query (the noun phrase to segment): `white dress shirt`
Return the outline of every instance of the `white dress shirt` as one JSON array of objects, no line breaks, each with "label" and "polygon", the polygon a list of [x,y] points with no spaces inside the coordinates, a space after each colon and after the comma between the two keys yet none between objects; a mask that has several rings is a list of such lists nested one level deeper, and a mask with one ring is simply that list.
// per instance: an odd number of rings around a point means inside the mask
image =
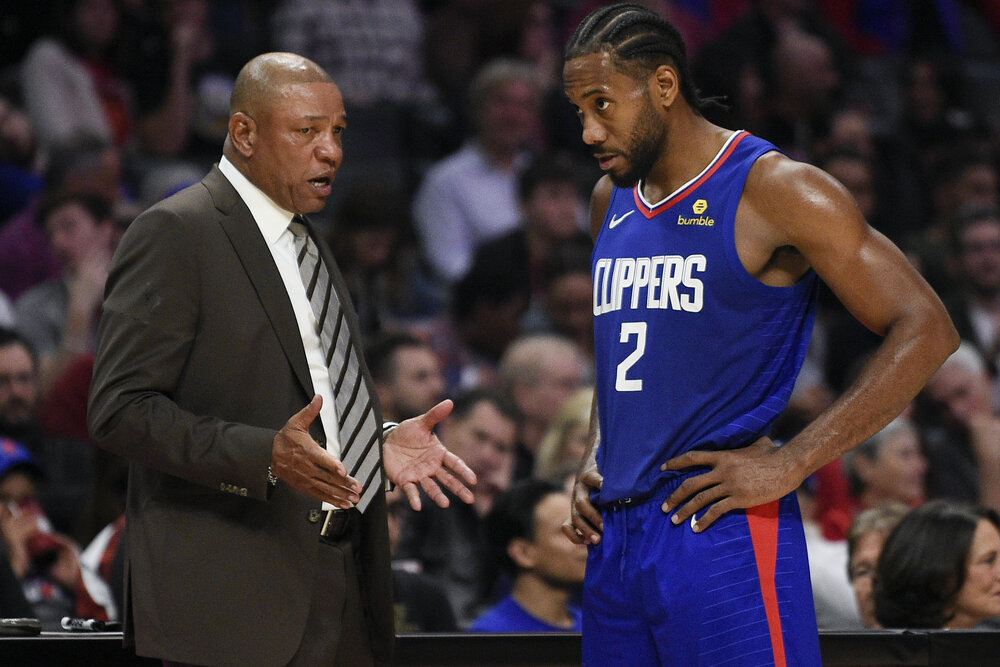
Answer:
[{"label": "white dress shirt", "polygon": [[324,427],[327,450],[339,458],[340,452],[336,411],[332,383],[317,331],[317,320],[305,292],[296,257],[293,233],[287,228],[294,214],[280,207],[249,180],[223,156],[219,163],[220,170],[233,186],[252,214],[269,249],[283,281],[293,309],[304,347],[314,391],[322,396],[323,402],[319,417]]}]

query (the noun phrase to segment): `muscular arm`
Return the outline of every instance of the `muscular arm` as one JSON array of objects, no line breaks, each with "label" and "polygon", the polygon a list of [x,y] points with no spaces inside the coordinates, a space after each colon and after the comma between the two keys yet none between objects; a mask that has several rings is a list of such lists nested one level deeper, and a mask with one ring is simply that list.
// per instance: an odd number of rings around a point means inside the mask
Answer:
[{"label": "muscular arm", "polygon": [[[570,520],[563,526],[563,531],[571,541],[579,544],[599,542],[603,528],[603,523],[600,513],[589,500],[591,492],[600,489],[603,479],[596,464],[596,453],[600,443],[597,396],[595,390],[590,419],[589,444],[581,462],[574,485]],[[597,183],[592,194],[590,210],[590,221],[591,235],[595,242],[602,226],[610,202],[613,186],[609,178],[605,175]]]},{"label": "muscular arm", "polygon": [[755,506],[778,498],[795,489],[806,476],[882,428],[909,403],[940,364],[956,348],[959,338],[938,297],[893,244],[866,223],[845,189],[822,171],[774,153],[761,159],[751,171],[737,218],[737,246],[747,271],[766,284],[788,285],[811,266],[857,319],[885,338],[852,386],[800,434],[778,449],[765,437],[745,449],[723,452],[689,452],[666,463],[664,469],[678,469],[705,464],[713,469],[686,481],[664,504],[665,512],[679,507],[673,518],[678,523],[704,508],[711,506],[697,524],[702,530],[727,510]]}]

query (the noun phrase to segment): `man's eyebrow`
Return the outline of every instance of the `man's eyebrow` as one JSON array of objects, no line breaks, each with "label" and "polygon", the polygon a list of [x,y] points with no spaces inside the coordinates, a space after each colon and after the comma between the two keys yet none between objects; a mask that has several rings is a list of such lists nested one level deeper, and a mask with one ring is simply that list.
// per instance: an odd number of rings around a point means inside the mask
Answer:
[{"label": "man's eyebrow", "polygon": [[[580,99],[584,99],[594,95],[600,94],[604,94],[605,90],[601,87],[597,87],[586,91],[580,95]],[[569,92],[564,90],[564,94],[568,99],[569,95]]]}]

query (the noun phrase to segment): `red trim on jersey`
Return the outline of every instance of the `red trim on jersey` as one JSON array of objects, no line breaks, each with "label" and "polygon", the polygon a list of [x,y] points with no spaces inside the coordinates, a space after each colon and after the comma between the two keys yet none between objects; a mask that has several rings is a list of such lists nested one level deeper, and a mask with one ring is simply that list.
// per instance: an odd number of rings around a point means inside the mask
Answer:
[{"label": "red trim on jersey", "polygon": [[746,513],[757,566],[776,667],[786,667],[786,661],[783,634],[780,617],[775,578],[779,519],[778,515],[779,501],[776,500],[766,504],[747,509]]},{"label": "red trim on jersey", "polygon": [[670,196],[663,202],[652,208],[646,206],[639,195],[638,182],[633,188],[633,197],[637,208],[647,219],[651,219],[669,208],[697,188],[715,173],[718,168],[726,161],[738,145],[749,133],[741,130],[731,141],[725,151],[709,168],[704,174],[686,187]]}]

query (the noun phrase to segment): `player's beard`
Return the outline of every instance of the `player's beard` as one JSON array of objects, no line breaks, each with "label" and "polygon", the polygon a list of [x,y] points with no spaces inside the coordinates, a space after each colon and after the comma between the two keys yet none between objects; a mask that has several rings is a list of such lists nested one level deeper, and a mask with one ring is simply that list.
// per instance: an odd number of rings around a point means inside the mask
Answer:
[{"label": "player's beard", "polygon": [[615,185],[622,188],[632,187],[642,178],[646,177],[667,146],[666,127],[647,96],[644,98],[645,104],[636,120],[628,139],[628,145],[622,155],[627,166],[625,171],[619,173],[609,172],[609,176]]}]

